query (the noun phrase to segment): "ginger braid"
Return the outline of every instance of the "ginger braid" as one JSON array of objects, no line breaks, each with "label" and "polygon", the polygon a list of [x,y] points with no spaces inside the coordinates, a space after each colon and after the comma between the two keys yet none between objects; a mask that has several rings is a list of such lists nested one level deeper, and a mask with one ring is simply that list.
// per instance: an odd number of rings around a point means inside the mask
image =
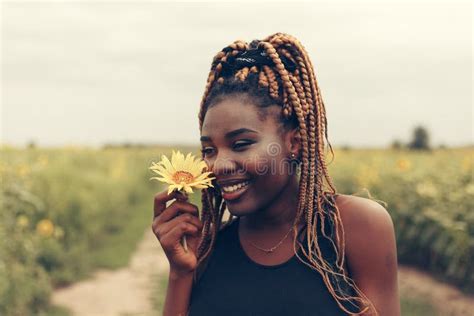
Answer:
[{"label": "ginger braid", "polygon": [[[334,152],[328,139],[325,109],[312,64],[305,49],[297,39],[285,33],[276,33],[260,41],[253,41],[249,44],[243,41],[236,41],[223,49],[214,57],[201,102],[198,118],[200,131],[207,110],[225,95],[242,93],[254,98],[259,110],[275,104],[282,106],[281,119],[284,127],[297,126],[301,140],[300,176],[297,213],[293,227],[298,228],[300,223],[305,223],[308,252],[302,247],[304,258],[299,257],[296,247],[298,242],[297,233],[298,229],[294,229],[294,251],[300,261],[319,273],[328,289],[341,309],[352,315],[360,315],[369,310],[376,313],[375,309],[368,299],[348,276],[345,270],[344,233],[340,213],[335,203],[336,189],[329,175],[325,159],[325,138],[334,158]],[[236,219],[232,215],[226,223],[221,224],[226,205],[219,191],[213,188],[202,189],[202,215],[203,229],[197,252],[198,264],[194,277],[196,283],[205,268],[215,243],[218,232]],[[271,61],[270,65],[243,66],[233,70],[230,76],[223,68],[232,57],[250,49],[261,49]],[[324,257],[319,245],[321,238],[328,239],[333,249],[334,261],[329,261]],[[289,60],[297,67],[291,70],[286,66]],[[322,236],[318,236],[318,229]]]},{"label": "ginger braid", "polygon": [[[316,132],[315,128],[313,107],[309,107],[309,117],[310,121],[309,128],[309,134],[318,138],[310,137],[309,141],[310,149],[310,155],[314,158],[315,150],[315,141],[318,146],[318,160],[323,162],[317,166],[317,174],[324,174],[333,193],[335,192],[334,186],[328,175],[323,156],[324,146],[321,134]],[[308,212],[307,216],[308,220],[308,237],[311,238],[310,234],[313,233],[313,240],[316,246],[317,256],[317,262],[321,263],[321,269],[316,266],[316,270],[323,274],[323,278],[331,293],[339,300],[345,300],[344,297],[335,292],[329,277],[330,275],[321,271],[325,270],[330,273],[332,273],[320,254],[317,238],[315,238],[315,230],[311,228],[313,222],[311,222],[313,206],[313,199],[309,198]],[[318,130],[323,131],[327,139],[327,131],[324,113],[325,112],[318,86],[313,72],[309,70],[309,80],[304,80],[307,78],[302,78],[306,87],[311,87],[311,91],[308,95],[315,94],[317,98],[316,106],[317,104],[317,113],[321,114],[316,116]],[[280,46],[288,43],[290,48],[292,43],[295,43],[293,51],[297,51],[300,54],[295,54],[304,73],[307,68],[313,69],[308,58],[301,45],[293,38],[278,35],[269,41],[275,45]],[[343,267],[344,261],[344,237],[339,235],[344,231],[341,229],[336,229],[336,244],[339,246],[334,245],[336,252],[341,249],[341,254],[337,256],[337,267],[340,272],[338,274],[347,282],[351,282],[346,278]],[[320,178],[316,176],[316,186],[318,190],[315,197],[317,205],[317,210],[321,210],[321,198],[325,196],[321,194],[323,188]],[[324,237],[329,239],[333,243],[332,239],[327,236],[324,228],[324,220],[325,212],[319,213],[321,229]],[[342,228],[339,211],[335,211],[333,220],[336,224],[336,228]],[[310,160],[309,174],[308,177],[312,179],[311,171],[314,171],[314,164],[315,160]],[[311,195],[314,191],[314,186],[315,181],[310,181],[308,194]],[[358,290],[353,282],[351,283],[361,297],[365,296]],[[311,248],[308,256],[311,257]],[[341,308],[345,309],[340,303]],[[325,126],[322,126],[323,122]]]},{"label": "ginger braid", "polygon": [[[296,57],[298,63],[302,70],[302,76],[301,80],[304,84],[305,90],[309,99],[308,103],[313,105],[313,101],[310,96],[315,93],[317,97],[318,113],[320,113],[322,117],[324,125],[321,125],[321,122],[318,122],[318,130],[324,131],[325,137],[334,157],[334,154],[330,142],[328,141],[327,130],[327,123],[325,113],[324,105],[322,100],[320,91],[317,85],[313,70],[309,72],[311,80],[306,69],[306,65],[309,65],[309,69],[313,69],[311,62],[304,50],[298,41],[289,35],[281,37],[281,33],[269,40],[272,41],[271,42],[280,46],[284,44],[288,44],[287,49],[290,49]],[[324,170],[323,174],[325,175],[333,194],[335,193],[334,185],[328,174],[325,163],[318,166],[318,172],[322,173],[320,169],[323,168]],[[339,237],[339,232],[336,232],[336,240],[342,252],[339,265],[342,266],[344,258],[344,245],[340,243],[342,238]],[[316,142],[322,147],[323,143],[319,137]],[[318,157],[321,157],[322,153],[321,147],[319,147]],[[288,39],[291,39],[295,45],[291,45]],[[281,49],[285,54],[289,54],[285,49]],[[319,132],[313,134],[320,136]],[[335,219],[340,222],[339,218]],[[322,226],[323,234],[325,233]],[[298,86],[298,83],[294,84]]]},{"label": "ginger braid", "polygon": [[[335,297],[340,298],[333,288],[328,275],[323,271],[331,272],[329,266],[324,260],[318,243],[316,226],[318,217],[313,215],[314,197],[317,201],[317,210],[322,209],[321,196],[321,191],[316,192],[315,198],[315,184],[313,180],[316,173],[315,167],[316,159],[309,159],[309,168],[304,168],[301,183],[308,181],[307,192],[302,191],[308,196],[307,202],[308,206],[304,207],[304,203],[299,204],[308,210],[306,217],[308,239],[310,244],[308,248],[309,252],[308,258],[312,258],[313,242],[316,253],[314,263],[315,267],[309,265],[323,275],[323,278],[330,291]],[[289,90],[290,98],[296,111],[298,116],[300,117],[298,109],[301,108],[301,103],[295,95],[296,91],[292,83],[297,80],[291,80],[285,70],[281,61],[275,53],[275,49],[270,45],[264,45],[269,55],[273,60],[280,74],[285,87]],[[308,115],[309,119],[308,129],[309,157],[315,157],[315,135],[317,135],[313,109],[310,106]],[[324,212],[319,213],[321,226],[324,230]],[[320,178],[316,178],[316,187],[322,191],[322,184]],[[321,174],[321,169],[318,165],[318,174]],[[300,207],[297,214],[301,214],[302,210]],[[300,124],[304,129],[304,124]],[[305,143],[303,137],[303,145]]]}]

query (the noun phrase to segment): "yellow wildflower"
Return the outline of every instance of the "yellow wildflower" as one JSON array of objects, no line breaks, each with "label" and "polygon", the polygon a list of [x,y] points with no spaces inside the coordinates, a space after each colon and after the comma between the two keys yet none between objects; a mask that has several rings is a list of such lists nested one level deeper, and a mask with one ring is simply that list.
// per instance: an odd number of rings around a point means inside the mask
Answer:
[{"label": "yellow wildflower", "polygon": [[114,160],[114,164],[112,166],[111,164],[110,177],[115,180],[120,180],[125,175],[126,167],[126,161],[124,157],[123,156],[119,158]]},{"label": "yellow wildflower", "polygon": [[61,227],[57,226],[56,226],[54,230],[54,237],[58,239],[61,239],[64,235],[64,231]]},{"label": "yellow wildflower", "polygon": [[356,181],[359,186],[366,187],[370,187],[376,184],[379,180],[379,175],[377,169],[373,166],[365,165],[361,165],[363,166],[360,166],[358,171],[355,176]]},{"label": "yellow wildflower", "polygon": [[404,171],[408,170],[410,168],[411,164],[409,160],[402,158],[397,161],[397,166],[399,170]]},{"label": "yellow wildflower", "polygon": [[48,219],[44,219],[40,221],[39,221],[36,226],[36,230],[39,235],[46,237],[48,237],[52,235],[54,231],[54,224]]},{"label": "yellow wildflower", "polygon": [[461,164],[462,165],[462,169],[464,172],[468,172],[471,171],[472,173],[472,168],[474,164],[474,160],[472,156],[473,155],[468,155],[464,157]]},{"label": "yellow wildflower", "polygon": [[181,152],[177,151],[178,152],[173,151],[171,161],[164,155],[162,155],[162,160],[157,163],[151,163],[153,164],[149,169],[161,176],[162,177],[151,177],[150,179],[155,179],[169,184],[168,190],[168,194],[175,190],[182,191],[186,193],[193,193],[192,188],[202,189],[214,186],[210,183],[214,178],[207,177],[213,172],[203,172],[207,167],[206,163],[201,159],[197,159],[190,153],[185,157]]},{"label": "yellow wildflower", "polygon": [[465,188],[466,193],[470,195],[474,195],[474,183],[469,183]]},{"label": "yellow wildflower", "polygon": [[28,226],[29,224],[29,220],[27,216],[25,215],[21,215],[17,217],[17,221],[16,222],[18,227],[24,228]]},{"label": "yellow wildflower", "polygon": [[[157,163],[152,162],[152,166],[148,168],[162,177],[153,177],[151,178],[168,184],[168,194],[175,190],[183,192],[186,195],[193,192],[192,188],[202,189],[213,186],[210,182],[216,178],[208,176],[213,172],[202,172],[207,169],[207,164],[201,159],[197,159],[190,153],[187,154],[186,159],[180,151],[173,151],[172,154],[171,161],[164,155],[162,155],[162,160]],[[185,236],[183,236],[182,243],[185,251],[188,251]]]},{"label": "yellow wildflower", "polygon": [[437,196],[438,192],[438,190],[434,183],[430,181],[423,181],[425,182],[421,182],[416,185],[416,191],[419,195],[433,198]]},{"label": "yellow wildflower", "polygon": [[46,155],[42,155],[38,158],[37,162],[41,168],[43,168],[47,166],[48,164],[48,157]]},{"label": "yellow wildflower", "polygon": [[30,172],[30,170],[29,166],[25,164],[22,164],[17,167],[17,172],[19,176],[23,177],[27,176]]}]

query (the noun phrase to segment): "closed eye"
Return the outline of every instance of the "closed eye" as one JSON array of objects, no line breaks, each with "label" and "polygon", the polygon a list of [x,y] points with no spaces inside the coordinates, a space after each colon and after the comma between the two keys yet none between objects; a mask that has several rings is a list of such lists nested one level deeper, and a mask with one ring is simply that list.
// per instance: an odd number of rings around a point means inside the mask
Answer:
[{"label": "closed eye", "polygon": [[[251,145],[255,142],[247,141],[238,141],[234,143],[233,149],[240,151],[246,150],[245,149],[246,147]],[[212,147],[205,147],[200,149],[201,153],[205,156],[211,154],[214,150],[214,148]]]},{"label": "closed eye", "polygon": [[203,148],[200,150],[203,155],[209,154],[211,152],[208,152],[214,149],[207,147],[205,148]]},{"label": "closed eye", "polygon": [[243,141],[239,141],[241,142],[237,142],[234,144],[234,148],[237,149],[243,148],[252,144],[253,144],[253,142]]}]

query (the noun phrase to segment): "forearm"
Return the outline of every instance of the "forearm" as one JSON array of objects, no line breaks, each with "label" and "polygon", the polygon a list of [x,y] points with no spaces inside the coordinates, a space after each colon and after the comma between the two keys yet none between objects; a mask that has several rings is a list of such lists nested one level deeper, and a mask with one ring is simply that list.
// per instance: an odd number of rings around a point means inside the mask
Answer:
[{"label": "forearm", "polygon": [[163,316],[185,316],[187,315],[190,298],[191,294],[193,278],[193,274],[192,273],[185,275],[178,275],[172,272],[170,272],[168,281],[168,285],[164,307],[163,312]]}]

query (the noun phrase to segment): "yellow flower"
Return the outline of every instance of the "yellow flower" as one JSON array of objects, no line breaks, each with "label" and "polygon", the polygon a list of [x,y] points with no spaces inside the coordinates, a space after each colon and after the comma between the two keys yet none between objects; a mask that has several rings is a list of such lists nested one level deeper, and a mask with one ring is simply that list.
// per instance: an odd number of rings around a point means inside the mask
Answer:
[{"label": "yellow flower", "polygon": [[27,216],[25,215],[21,215],[17,217],[17,223],[16,221],[18,227],[24,228],[28,226],[29,224],[29,220]]},{"label": "yellow flower", "polygon": [[428,180],[426,180],[426,181],[418,183],[416,186],[416,192],[421,196],[429,197],[433,198],[437,196],[438,194],[438,190],[435,184],[432,182]]},{"label": "yellow flower", "polygon": [[402,158],[397,161],[397,166],[399,170],[404,171],[409,169],[411,165],[410,161],[406,159]]},{"label": "yellow flower", "polygon": [[126,161],[124,157],[123,156],[118,159],[115,159],[113,164],[111,166],[110,175],[112,179],[117,180],[121,179],[125,175],[126,167]]},{"label": "yellow flower", "polygon": [[469,183],[465,188],[466,193],[472,195],[474,195],[474,183]]},{"label": "yellow flower", "polygon": [[17,166],[17,171],[19,176],[23,177],[27,176],[30,172],[30,169],[28,165],[24,164]]},{"label": "yellow flower", "polygon": [[61,239],[64,235],[64,231],[61,227],[57,226],[56,227],[54,230],[54,237],[58,239]]},{"label": "yellow flower", "polygon": [[178,152],[173,151],[171,161],[164,155],[162,155],[162,160],[157,163],[152,162],[152,167],[148,168],[162,177],[154,177],[150,178],[169,184],[168,193],[169,194],[174,190],[184,190],[185,193],[193,193],[192,188],[202,189],[213,186],[210,181],[216,178],[207,177],[213,172],[203,172],[207,167],[206,163],[200,159],[196,159],[191,153],[187,154],[186,159],[181,152],[177,151]]},{"label": "yellow flower", "polygon": [[48,164],[48,157],[46,155],[42,155],[38,158],[37,162],[40,166],[41,167],[43,168],[47,166]]},{"label": "yellow flower", "polygon": [[37,223],[36,229],[37,233],[41,235],[41,236],[48,237],[52,235],[54,231],[54,224],[48,219],[43,219]]},{"label": "yellow flower", "polygon": [[464,172],[468,172],[473,167],[474,163],[473,164],[474,160],[472,157],[472,155],[469,155],[465,157],[464,158],[462,161],[462,169]]},{"label": "yellow flower", "polygon": [[361,165],[363,166],[360,166],[358,171],[355,176],[355,178],[359,186],[366,187],[370,187],[374,185],[378,182],[379,178],[379,175],[377,169],[373,166],[365,165]]}]

